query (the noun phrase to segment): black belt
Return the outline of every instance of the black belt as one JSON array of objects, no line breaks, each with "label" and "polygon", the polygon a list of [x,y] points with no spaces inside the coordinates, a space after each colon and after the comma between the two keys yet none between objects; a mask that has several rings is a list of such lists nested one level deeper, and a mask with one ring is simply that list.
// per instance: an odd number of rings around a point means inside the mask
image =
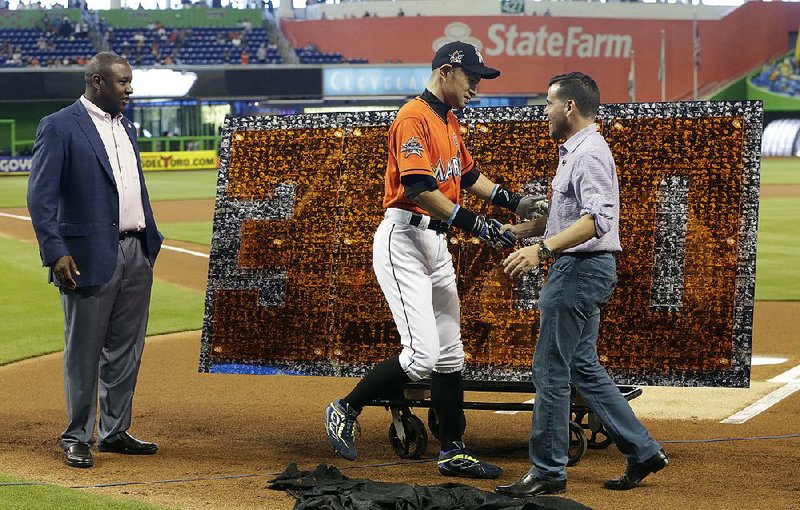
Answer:
[{"label": "black belt", "polygon": [[[447,232],[450,226],[444,221],[431,218],[427,227],[427,229],[433,230],[440,234],[443,234]],[[411,220],[410,218],[409,224],[413,226],[419,226],[423,218],[421,214],[412,213]]]},{"label": "black belt", "polygon": [[141,239],[145,238],[144,237],[145,231],[144,229],[140,230],[136,230],[120,232],[119,235],[119,240],[121,241],[131,236],[138,237]]}]

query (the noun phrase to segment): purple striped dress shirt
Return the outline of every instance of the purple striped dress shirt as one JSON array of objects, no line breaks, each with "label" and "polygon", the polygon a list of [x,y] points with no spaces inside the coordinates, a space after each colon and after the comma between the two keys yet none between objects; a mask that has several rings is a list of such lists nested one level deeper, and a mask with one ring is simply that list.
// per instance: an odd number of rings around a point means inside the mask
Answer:
[{"label": "purple striped dress shirt", "polygon": [[545,233],[545,238],[558,234],[576,222],[581,216],[589,214],[594,217],[596,236],[582,244],[565,250],[565,253],[582,252],[622,252],[619,236],[619,187],[615,163],[611,152],[604,138],[597,130],[596,124],[591,124],[569,138],[564,144],[559,146],[559,163],[557,172],[551,184],[552,193]]}]

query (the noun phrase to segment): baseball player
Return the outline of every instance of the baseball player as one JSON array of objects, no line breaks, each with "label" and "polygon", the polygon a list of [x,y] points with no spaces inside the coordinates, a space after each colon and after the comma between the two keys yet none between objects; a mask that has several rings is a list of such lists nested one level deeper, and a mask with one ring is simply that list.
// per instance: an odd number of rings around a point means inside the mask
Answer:
[{"label": "baseball player", "polygon": [[355,436],[358,415],[370,400],[395,394],[407,383],[430,376],[431,401],[440,423],[441,450],[437,467],[442,475],[478,478],[496,478],[502,473],[499,467],[482,460],[466,449],[462,441],[463,391],[462,374],[464,355],[460,334],[460,307],[452,258],[447,246],[446,232],[453,227],[472,233],[491,245],[509,247],[514,244],[513,236],[502,236],[498,220],[486,218],[458,205],[461,189],[525,217],[533,206],[533,197],[523,197],[500,187],[478,171],[461,137],[459,124],[451,109],[464,107],[476,94],[480,79],[496,79],[501,72],[485,65],[482,56],[474,46],[460,41],[446,44],[436,52],[432,62],[432,74],[425,91],[400,109],[389,131],[389,158],[385,176],[384,219],[375,233],[373,248],[373,267],[401,337],[402,352],[378,364],[356,386],[349,395],[330,404],[326,409],[325,418],[329,441],[335,452],[348,460],[356,459]]}]

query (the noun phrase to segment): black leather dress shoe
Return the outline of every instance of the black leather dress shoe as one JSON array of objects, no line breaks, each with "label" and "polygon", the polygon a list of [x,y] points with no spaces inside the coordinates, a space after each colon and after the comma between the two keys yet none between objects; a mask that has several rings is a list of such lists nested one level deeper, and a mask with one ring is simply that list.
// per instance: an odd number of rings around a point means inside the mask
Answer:
[{"label": "black leather dress shoe", "polygon": [[517,498],[522,498],[548,494],[556,494],[566,492],[567,480],[547,480],[541,479],[528,472],[521,480],[510,485],[496,486],[495,491],[496,493]]},{"label": "black leather dress shoe", "polygon": [[76,443],[65,449],[65,460],[68,465],[72,467],[83,468],[87,468],[93,466],[93,459],[87,444],[81,443]]},{"label": "black leather dress shoe", "polygon": [[148,455],[156,453],[158,449],[157,444],[151,442],[141,441],[133,437],[126,432],[121,432],[118,436],[116,440],[108,442],[98,442],[98,449],[103,452],[112,452],[133,455]]},{"label": "black leather dress shoe", "polygon": [[669,458],[663,449],[642,463],[636,463],[628,466],[625,472],[621,477],[609,480],[604,483],[605,488],[613,490],[628,490],[633,488],[641,482],[648,475],[659,471],[666,467],[669,463]]}]

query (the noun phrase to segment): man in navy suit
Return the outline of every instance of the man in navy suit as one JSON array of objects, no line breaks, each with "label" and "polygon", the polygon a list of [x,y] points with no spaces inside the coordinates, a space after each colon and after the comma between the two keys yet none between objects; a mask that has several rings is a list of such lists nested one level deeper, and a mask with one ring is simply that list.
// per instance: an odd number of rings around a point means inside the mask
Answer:
[{"label": "man in navy suit", "polygon": [[69,467],[90,467],[94,463],[89,449],[93,441],[99,391],[98,450],[127,454],[153,454],[158,450],[157,444],[138,440],[129,435],[134,390],[144,344],[153,274],[153,266],[163,238],[157,230],[144,181],[134,127],[122,114],[131,94],[132,70],[126,59],[111,53],[100,53],[92,58],[85,71],[85,93],[73,104],[41,120],[36,136],[27,200],[44,267],[49,267],[49,279],[59,288],[65,320],[64,379],[68,423],[60,439]]}]

